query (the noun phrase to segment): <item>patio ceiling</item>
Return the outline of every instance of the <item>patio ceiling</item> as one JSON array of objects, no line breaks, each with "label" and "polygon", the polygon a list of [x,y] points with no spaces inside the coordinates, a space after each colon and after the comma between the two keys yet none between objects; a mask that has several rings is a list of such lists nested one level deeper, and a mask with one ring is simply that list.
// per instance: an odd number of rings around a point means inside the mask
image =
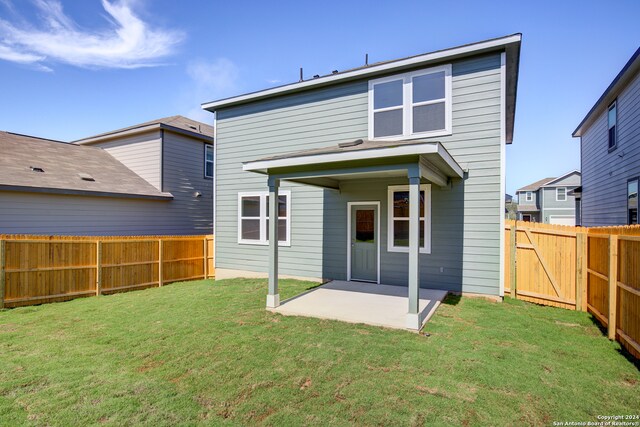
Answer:
[{"label": "patio ceiling", "polygon": [[444,187],[448,185],[451,178],[463,178],[464,170],[453,158],[439,142],[391,141],[379,141],[355,140],[327,147],[294,152],[243,163],[243,170],[265,174],[273,178],[338,190],[341,181],[357,179],[394,177],[407,177],[409,172],[417,168],[421,177],[437,185]]}]

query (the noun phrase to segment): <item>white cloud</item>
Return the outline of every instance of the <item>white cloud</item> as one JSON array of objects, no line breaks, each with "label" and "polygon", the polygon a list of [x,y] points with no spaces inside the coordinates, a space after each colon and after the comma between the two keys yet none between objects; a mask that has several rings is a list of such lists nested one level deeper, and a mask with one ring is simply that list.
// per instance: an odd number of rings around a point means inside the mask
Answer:
[{"label": "white cloud", "polygon": [[182,104],[186,106],[186,115],[191,118],[207,122],[211,122],[212,118],[212,114],[199,108],[202,103],[234,95],[238,93],[240,89],[239,80],[239,69],[232,61],[226,58],[219,58],[213,61],[200,60],[195,60],[188,64],[186,71],[190,79],[190,84],[183,94]]},{"label": "white cloud", "polygon": [[60,2],[56,0],[33,0],[42,15],[41,28],[37,29],[27,25],[18,26],[0,18],[0,59],[22,63],[39,64],[38,69],[49,69],[41,62],[60,62],[88,68],[137,68],[161,65],[159,59],[170,55],[178,44],[184,39],[184,34],[180,31],[150,28],[148,24],[140,19],[132,10],[132,0],[102,0],[102,5],[108,15],[109,28],[105,30],[97,30],[89,31],[80,29],[76,23],[66,15]]}]

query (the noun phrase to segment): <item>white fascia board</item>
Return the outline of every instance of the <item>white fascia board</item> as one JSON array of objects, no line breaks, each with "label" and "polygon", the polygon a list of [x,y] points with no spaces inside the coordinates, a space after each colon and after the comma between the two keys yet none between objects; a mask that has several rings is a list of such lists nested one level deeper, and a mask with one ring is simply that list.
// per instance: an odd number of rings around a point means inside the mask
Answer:
[{"label": "white fascia board", "polygon": [[439,143],[437,143],[437,152],[440,157],[447,163],[461,179],[464,175],[464,171],[462,167],[457,163],[446,149]]},{"label": "white fascia board", "polygon": [[497,39],[439,51],[401,60],[389,62],[335,75],[329,75],[317,79],[309,80],[224,99],[201,104],[201,108],[205,110],[213,111],[217,108],[229,105],[245,102],[254,99],[259,99],[296,91],[319,85],[331,84],[343,80],[366,76],[409,66],[430,62],[455,56],[462,55],[503,46],[521,41],[521,34],[517,34]]},{"label": "white fascia board", "polygon": [[[428,143],[386,148],[374,148],[366,150],[360,150],[325,154],[311,155],[270,160],[261,160],[249,162],[243,164],[243,171],[261,171],[273,168],[299,166],[337,162],[400,156],[409,155],[431,154],[440,153],[439,147],[440,143]],[[444,151],[449,158],[450,155]]]}]

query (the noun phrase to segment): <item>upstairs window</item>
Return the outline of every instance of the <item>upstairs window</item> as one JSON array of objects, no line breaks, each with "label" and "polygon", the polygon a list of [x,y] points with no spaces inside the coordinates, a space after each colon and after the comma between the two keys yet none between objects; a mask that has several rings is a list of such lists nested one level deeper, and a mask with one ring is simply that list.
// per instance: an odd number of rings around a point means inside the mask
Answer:
[{"label": "upstairs window", "polygon": [[525,201],[529,202],[533,201],[533,193],[529,191],[525,193]]},{"label": "upstairs window", "polygon": [[615,101],[608,107],[608,146],[609,150],[616,148],[617,144],[617,101]]},{"label": "upstairs window", "polygon": [[213,178],[214,168],[214,154],[213,145],[205,145],[205,159],[204,176],[207,178]]},{"label": "upstairs window", "polygon": [[377,79],[369,82],[369,139],[383,139],[414,138],[445,135],[451,133],[451,65],[439,67]]},{"label": "upstairs window", "polygon": [[567,189],[564,187],[559,187],[557,188],[556,189],[556,201],[566,201],[567,199]]},{"label": "upstairs window", "polygon": [[628,203],[628,224],[638,224],[638,198],[639,180],[640,179],[636,178],[628,181],[628,197],[627,195]]}]

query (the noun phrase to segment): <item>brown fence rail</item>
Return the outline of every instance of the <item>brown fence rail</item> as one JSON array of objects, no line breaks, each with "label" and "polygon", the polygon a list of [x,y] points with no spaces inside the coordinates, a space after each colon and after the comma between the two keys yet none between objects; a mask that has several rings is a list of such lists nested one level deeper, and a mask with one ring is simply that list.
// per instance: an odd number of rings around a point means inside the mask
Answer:
[{"label": "brown fence rail", "polygon": [[635,357],[640,358],[640,226],[584,228],[507,220],[505,226],[505,240],[508,248],[505,252],[505,295],[539,304],[589,312],[603,325],[607,327],[609,338],[618,340]]},{"label": "brown fence rail", "polygon": [[121,236],[105,237],[0,235],[0,308],[22,306],[69,300],[75,298],[162,286],[171,282],[215,277],[214,258],[214,236]]}]

